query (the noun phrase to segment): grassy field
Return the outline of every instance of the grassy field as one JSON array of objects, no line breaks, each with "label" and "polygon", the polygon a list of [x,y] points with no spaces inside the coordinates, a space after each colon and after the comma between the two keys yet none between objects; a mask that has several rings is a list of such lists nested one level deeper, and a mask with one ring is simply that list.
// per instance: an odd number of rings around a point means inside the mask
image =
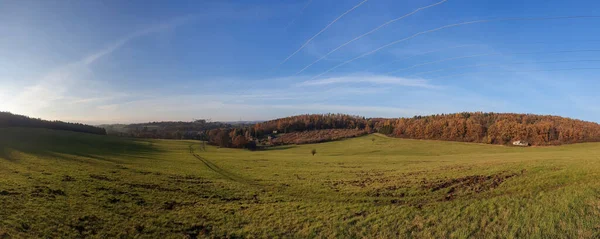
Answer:
[{"label": "grassy field", "polygon": [[[600,238],[600,143],[590,143],[554,147],[520,148],[463,143],[396,139],[375,135],[322,144],[280,147],[258,152],[210,147],[202,150],[198,141],[136,140],[48,130],[10,128],[0,130],[0,238],[67,237],[179,238],[186,237],[284,237],[391,238]],[[316,155],[311,155],[311,149],[316,149]]]}]

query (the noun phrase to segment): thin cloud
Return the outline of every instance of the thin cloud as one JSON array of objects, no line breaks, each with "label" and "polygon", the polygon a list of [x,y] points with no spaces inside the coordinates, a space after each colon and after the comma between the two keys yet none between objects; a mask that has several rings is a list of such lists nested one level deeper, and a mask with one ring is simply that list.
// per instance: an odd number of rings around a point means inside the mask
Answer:
[{"label": "thin cloud", "polygon": [[134,95],[126,93],[121,93],[115,92],[109,91],[111,92],[105,92],[100,96],[74,97],[65,97],[64,100],[66,100],[68,105],[69,104],[73,105],[82,104],[90,104],[102,102],[112,101],[114,100],[126,98],[134,96]]},{"label": "thin cloud", "polygon": [[428,81],[421,79],[410,79],[406,78],[389,76],[377,75],[368,75],[366,76],[355,76],[335,77],[317,80],[310,80],[302,82],[297,86],[319,86],[336,84],[351,83],[367,83],[385,85],[392,85],[414,87],[427,88],[431,89],[435,88],[439,88],[439,86],[433,85],[428,83]]},{"label": "thin cloud", "polygon": [[379,106],[367,106],[345,105],[319,104],[299,104],[297,105],[269,105],[259,106],[262,108],[288,109],[299,110],[305,110],[309,112],[315,113],[315,111],[325,113],[338,112],[351,114],[368,115],[372,115],[372,113],[380,114],[384,114],[388,115],[391,114],[399,116],[411,116],[419,114],[428,114],[424,111],[406,108],[393,107]]},{"label": "thin cloud", "polygon": [[435,77],[436,79],[447,78],[445,77],[456,76],[473,74],[488,73],[517,73],[538,72],[551,72],[572,71],[584,71],[589,70],[593,71],[600,70],[600,67],[577,67],[573,68],[558,68],[554,69],[532,70],[527,70],[505,71],[497,71],[475,72],[468,72],[464,73],[454,74],[439,76]]},{"label": "thin cloud", "polygon": [[350,63],[354,61],[365,57],[373,54],[393,45],[409,40],[418,36],[435,32],[439,31],[444,29],[473,24],[482,23],[492,22],[513,21],[532,21],[547,20],[570,19],[593,18],[600,18],[600,15],[592,15],[588,16],[571,16],[549,17],[541,17],[519,18],[501,18],[478,20],[458,23],[446,25],[436,28],[416,33],[408,37],[398,40],[392,42],[384,45],[371,51],[337,65],[313,77],[312,79],[315,79],[336,69],[342,66]]},{"label": "thin cloud", "polygon": [[600,60],[596,59],[585,59],[581,60],[571,60],[549,61],[536,61],[522,62],[500,63],[473,64],[469,65],[465,65],[453,67],[440,68],[440,69],[426,71],[414,73],[407,77],[432,73],[445,71],[455,69],[460,69],[473,68],[491,66],[508,66],[515,65],[538,64],[543,64],[560,63],[564,63],[587,62],[600,62]]},{"label": "thin cloud", "polygon": [[390,62],[387,62],[373,66],[367,68],[363,71],[370,71],[374,69],[379,68],[383,66],[391,65],[398,62],[405,60],[411,59],[415,57],[422,56],[447,50],[466,47],[479,45],[477,44],[462,44],[464,45],[459,45],[431,50],[421,52],[411,55],[394,60]]},{"label": "thin cloud", "polygon": [[301,73],[305,70],[309,68],[313,65],[319,62],[324,59],[331,54],[335,52],[345,46],[353,42],[373,33],[386,26],[397,21],[398,21],[415,14],[420,11],[429,8],[439,5],[447,1],[448,0],[444,0],[427,6],[421,7],[409,13],[395,19],[389,21],[353,39],[349,41],[342,44],[321,57],[315,61],[311,63],[296,73],[296,74],[300,74]]},{"label": "thin cloud", "polygon": [[[132,40],[141,37],[166,30],[187,22],[191,18],[187,17],[181,17],[163,24],[156,25],[137,31],[131,33],[119,39],[106,47],[83,58],[77,61],[66,64],[56,68],[42,76],[36,84],[27,87],[18,95],[14,99],[10,105],[26,114],[32,114],[40,110],[49,106],[54,102],[69,98],[67,95],[71,92],[72,88],[83,85],[83,80],[93,73],[88,67],[101,58],[109,55]],[[90,99],[78,99],[79,102],[89,102],[94,101],[96,97],[90,97]]]},{"label": "thin cloud", "polygon": [[192,17],[180,17],[182,18],[177,18],[166,23],[153,26],[137,31],[131,33],[121,38],[105,48],[84,58],[81,62],[85,65],[89,65],[97,60],[102,57],[110,54],[132,40],[149,34],[156,33],[167,30],[182,24],[190,20]]},{"label": "thin cloud", "polygon": [[310,38],[299,48],[280,63],[278,66],[282,65],[295,55],[301,50],[309,44],[312,40],[318,36],[343,17],[357,8],[369,0],[364,0],[339,16],[322,29],[317,33]]},{"label": "thin cloud", "polygon": [[480,57],[485,56],[491,56],[514,55],[524,55],[547,54],[566,53],[589,52],[599,52],[600,50],[596,49],[585,49],[581,50],[572,50],[550,51],[541,51],[531,52],[509,53],[488,53],[471,55],[454,57],[446,58],[434,61],[431,61],[423,63],[413,65],[408,67],[402,68],[385,73],[387,74],[391,74],[406,70],[428,65],[456,60],[463,59]]}]

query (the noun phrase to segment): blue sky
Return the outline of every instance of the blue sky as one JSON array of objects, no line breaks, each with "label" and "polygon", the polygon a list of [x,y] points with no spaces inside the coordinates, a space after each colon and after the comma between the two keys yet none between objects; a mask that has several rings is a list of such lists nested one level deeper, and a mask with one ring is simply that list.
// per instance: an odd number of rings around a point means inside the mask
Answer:
[{"label": "blue sky", "polygon": [[[600,30],[600,1],[529,0],[482,1],[478,0],[378,0],[218,1],[0,1],[0,110],[44,118],[90,123],[141,122],[163,120],[189,120],[201,118],[229,121],[240,120],[262,120],[304,113],[344,113],[375,117],[398,117],[467,111],[515,112],[558,115],[600,122],[600,80]],[[561,16],[597,16],[581,18],[541,19]],[[469,23],[489,19],[505,19]]]}]

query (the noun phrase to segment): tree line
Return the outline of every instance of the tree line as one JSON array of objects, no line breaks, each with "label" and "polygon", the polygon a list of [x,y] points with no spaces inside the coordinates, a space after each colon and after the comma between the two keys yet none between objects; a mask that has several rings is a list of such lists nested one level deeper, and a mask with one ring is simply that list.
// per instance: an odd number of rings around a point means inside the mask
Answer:
[{"label": "tree line", "polygon": [[600,125],[596,123],[573,119],[556,116],[525,114],[501,113],[466,112],[453,114],[442,114],[427,116],[416,116],[412,118],[385,119],[379,120],[374,124],[378,132],[395,137],[417,139],[426,139],[471,142],[494,144],[509,144],[517,140],[526,141],[532,145],[554,145],[584,142],[595,142],[600,141]]},{"label": "tree line", "polygon": [[287,133],[313,130],[334,129],[368,129],[372,128],[372,124],[369,124],[369,120],[364,117],[342,114],[305,114],[277,119],[255,124],[252,129],[255,136],[260,137],[264,135],[270,134],[274,131],[282,133]]},{"label": "tree line", "polygon": [[[246,148],[253,149],[257,147],[257,143],[268,144],[274,145],[279,144],[300,143],[321,142],[360,135],[370,131],[374,125],[364,117],[341,114],[306,114],[304,115],[298,115],[257,123],[253,125],[243,125],[230,128],[223,128],[213,129],[208,132],[208,139],[210,144],[217,145],[223,147]],[[267,140],[271,135],[273,138],[281,136],[285,137],[281,139]],[[314,132],[309,134],[296,134],[299,132],[308,132],[306,131]],[[333,129],[340,129],[345,131],[329,131]]]},{"label": "tree line", "polygon": [[[278,144],[282,142],[291,142],[290,138],[294,138],[293,142],[321,142],[346,137],[351,137],[372,131],[374,123],[363,117],[341,114],[308,114],[304,115],[293,116],[251,124],[233,124],[218,122],[209,122],[205,120],[198,120],[190,122],[154,122],[135,124],[115,124],[101,125],[109,135],[114,135],[126,137],[168,139],[183,139],[202,140],[221,147],[247,148],[252,149],[256,148],[258,143],[271,143]],[[268,142],[267,137],[285,133],[304,132],[307,131],[322,131],[317,133],[292,136],[279,140]],[[326,131],[331,129],[345,129],[353,131]],[[298,138],[304,136],[308,138]]]},{"label": "tree line", "polygon": [[469,112],[452,114],[442,114],[427,116],[417,116],[410,118],[370,118],[341,114],[309,114],[293,116],[252,124],[244,124],[234,125],[226,123],[199,120],[191,122],[153,122],[142,124],[120,125],[104,125],[109,134],[132,137],[174,139],[189,139],[202,140],[216,146],[254,149],[259,144],[275,145],[279,144],[320,142],[347,137],[352,137],[365,133],[377,132],[395,137],[417,139],[425,139],[498,144],[509,144],[517,140],[526,141],[533,145],[554,145],[571,143],[600,141],[600,124],[555,116],[524,114]]},{"label": "tree line", "polygon": [[98,127],[77,123],[71,123],[60,121],[53,121],[31,118],[26,116],[13,114],[9,112],[0,112],[0,127],[14,127],[37,128],[41,128],[57,130],[61,130],[78,132],[95,134],[102,135],[106,135],[105,129]]},{"label": "tree line", "polygon": [[235,127],[231,124],[220,122],[209,122],[206,120],[196,120],[191,122],[175,121],[154,122],[130,124],[113,124],[101,125],[101,127],[105,128],[108,134],[127,137],[163,139],[180,139],[203,140],[208,140],[208,131],[214,129],[227,129]]}]

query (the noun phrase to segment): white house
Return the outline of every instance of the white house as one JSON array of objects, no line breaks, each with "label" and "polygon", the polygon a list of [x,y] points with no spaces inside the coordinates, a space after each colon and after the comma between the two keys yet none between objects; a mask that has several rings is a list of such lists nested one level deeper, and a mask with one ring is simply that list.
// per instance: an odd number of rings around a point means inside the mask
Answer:
[{"label": "white house", "polygon": [[515,141],[513,143],[514,146],[522,146],[526,147],[530,145],[527,141],[519,140]]}]

